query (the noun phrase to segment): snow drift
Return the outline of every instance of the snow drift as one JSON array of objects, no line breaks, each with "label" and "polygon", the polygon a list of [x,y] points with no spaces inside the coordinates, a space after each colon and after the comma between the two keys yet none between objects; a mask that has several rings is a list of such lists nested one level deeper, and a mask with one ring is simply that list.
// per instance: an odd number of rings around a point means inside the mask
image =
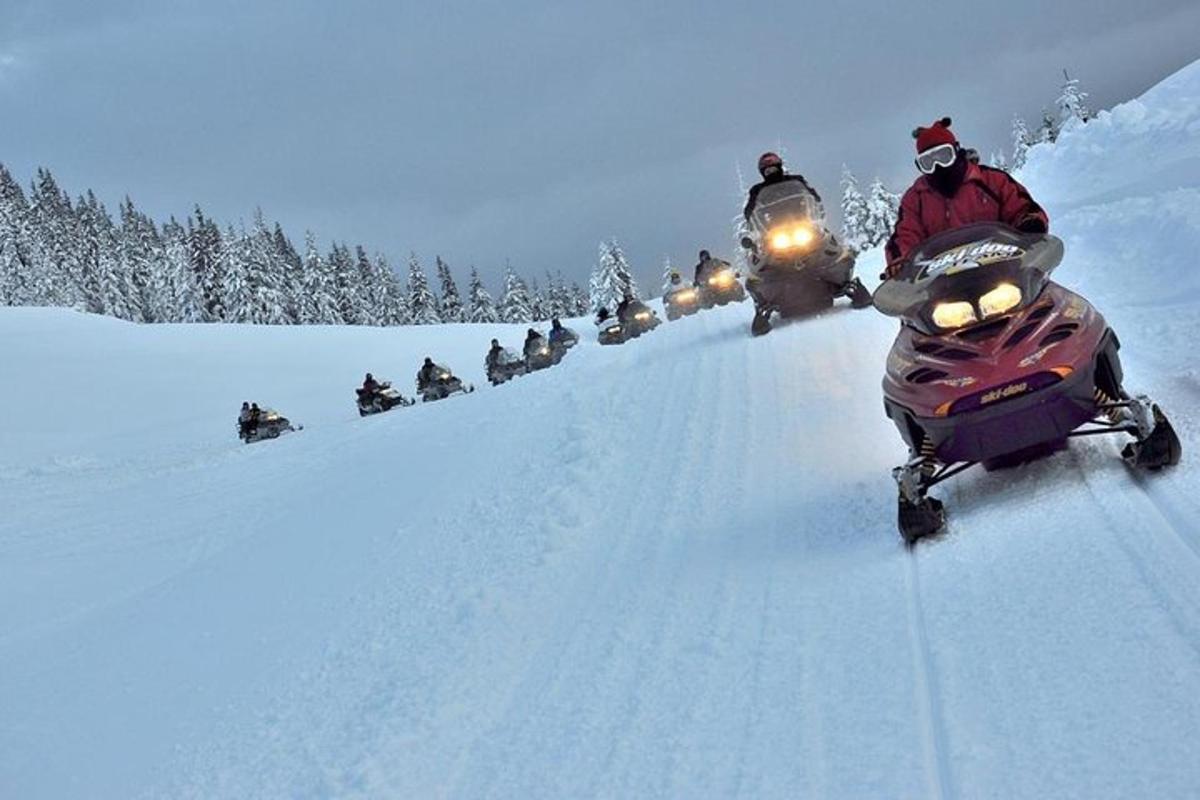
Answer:
[{"label": "snow drift", "polygon": [[[954,512],[949,535],[909,554],[898,544],[890,469],[905,451],[881,410],[879,382],[894,323],[876,314],[841,310],[750,340],[748,306],[719,309],[673,323],[617,349],[585,341],[559,366],[494,389],[483,385],[482,357],[492,335],[514,345],[522,331],[497,325],[391,329],[139,326],[52,310],[0,309],[0,795],[7,797],[649,797],[1187,797],[1200,785],[1200,502],[1197,487],[1196,245],[1200,243],[1200,64],[1044,148],[1034,148],[1022,177],[1044,202],[1069,251],[1057,278],[1091,295],[1121,335],[1128,384],[1161,400],[1184,440],[1185,464],[1150,479],[1126,471],[1112,442],[1086,441],[1024,470],[965,476],[945,488]],[[432,355],[483,388],[473,395],[359,420],[351,391],[367,369],[408,389],[422,356]],[[242,399],[272,404],[307,430],[254,446],[239,445],[232,426]]]}]

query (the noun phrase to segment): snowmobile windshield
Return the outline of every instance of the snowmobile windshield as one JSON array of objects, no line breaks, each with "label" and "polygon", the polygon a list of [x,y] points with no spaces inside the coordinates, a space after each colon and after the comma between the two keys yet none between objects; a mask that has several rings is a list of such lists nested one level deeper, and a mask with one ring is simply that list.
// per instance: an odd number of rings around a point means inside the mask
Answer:
[{"label": "snowmobile windshield", "polygon": [[765,185],[757,196],[749,221],[751,229],[761,237],[767,236],[771,231],[783,225],[806,223],[818,226],[823,225],[823,209],[807,189],[797,180]]},{"label": "snowmobile windshield", "polygon": [[512,350],[508,348],[504,348],[497,356],[496,363],[502,365],[514,364],[522,361],[521,357]]},{"label": "snowmobile windshield", "polygon": [[1063,253],[1062,241],[1050,235],[1024,234],[999,223],[977,223],[932,237],[913,252],[896,277],[883,283],[875,293],[874,303],[882,313],[908,319],[921,329],[932,333],[966,327],[1026,305],[1039,296],[1051,272],[1061,260]]}]

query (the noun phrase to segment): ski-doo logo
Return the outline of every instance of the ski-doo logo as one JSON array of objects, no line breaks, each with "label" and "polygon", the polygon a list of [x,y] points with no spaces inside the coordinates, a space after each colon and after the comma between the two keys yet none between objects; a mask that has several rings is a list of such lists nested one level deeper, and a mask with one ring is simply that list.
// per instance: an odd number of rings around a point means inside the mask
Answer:
[{"label": "ski-doo logo", "polygon": [[952,274],[985,265],[1024,256],[1024,251],[1016,245],[988,241],[970,244],[947,251],[932,259],[920,262],[921,268],[920,274],[922,278],[943,274]]},{"label": "ski-doo logo", "polygon": [[985,405],[1021,394],[1025,393],[1028,389],[1028,382],[1020,382],[990,391],[982,395],[980,399],[980,404]]}]

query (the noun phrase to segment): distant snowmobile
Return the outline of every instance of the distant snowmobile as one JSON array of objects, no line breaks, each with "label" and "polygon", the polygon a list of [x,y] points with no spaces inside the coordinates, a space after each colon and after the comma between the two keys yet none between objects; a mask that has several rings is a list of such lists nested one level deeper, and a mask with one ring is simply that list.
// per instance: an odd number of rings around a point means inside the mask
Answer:
[{"label": "distant snowmobile", "polygon": [[660,325],[661,321],[654,312],[639,300],[631,298],[622,302],[615,317],[606,315],[597,317],[596,324],[600,328],[599,343],[603,345],[622,344],[628,340],[636,338]]},{"label": "distant snowmobile", "polygon": [[503,348],[497,352],[495,357],[487,365],[487,376],[490,383],[494,386],[504,383],[515,377],[526,374],[527,369],[525,360],[509,348]]},{"label": "distant snowmobile", "polygon": [[237,426],[239,437],[247,444],[253,443],[268,439],[274,439],[286,433],[302,429],[302,425],[298,427],[292,425],[288,419],[270,408],[255,408],[257,415],[249,415],[245,420],[240,418]]},{"label": "distant snowmobile", "polygon": [[822,209],[806,188],[795,182],[783,182],[765,186],[760,193],[749,220],[752,235],[743,238],[741,243],[750,253],[753,269],[745,287],[755,301],[756,313],[752,326],[753,335],[763,335],[771,329],[770,318],[774,311],[785,317],[812,314],[831,307],[837,297],[849,297],[853,308],[865,308],[871,305],[871,294],[853,274],[855,259],[854,252],[842,246],[824,224]]},{"label": "distant snowmobile", "polygon": [[451,373],[450,368],[428,361],[417,374],[416,383],[417,391],[421,396],[422,402],[430,402],[443,399],[457,393],[469,393],[474,391],[474,386],[466,384]]},{"label": "distant snowmobile", "polygon": [[701,292],[697,287],[682,284],[663,295],[663,303],[666,315],[668,321],[674,321],[684,316],[695,314],[701,308]]},{"label": "distant snowmobile", "polygon": [[538,333],[534,336],[527,338],[524,348],[524,355],[527,372],[534,372],[551,366],[556,363],[552,349],[545,336]]},{"label": "distant snowmobile", "polygon": [[578,343],[579,337],[574,331],[561,325],[558,321],[554,320],[548,337],[553,359],[553,363],[558,364],[569,350]]},{"label": "distant snowmobile", "polygon": [[361,387],[356,389],[357,405],[360,416],[366,416],[389,411],[395,408],[411,406],[416,401],[404,397],[400,391],[392,386],[390,382],[381,382],[374,391]]},{"label": "distant snowmobile", "polygon": [[1181,442],[1161,409],[1147,397],[1131,395],[1124,390],[1117,338],[1098,311],[1085,299],[1048,279],[1063,257],[1063,243],[1054,236],[1023,233],[990,221],[935,235],[913,252],[897,274],[878,288],[873,302],[882,313],[902,319],[902,326],[889,355],[883,384],[885,409],[909,447],[909,462],[893,470],[899,489],[898,526],[907,544],[942,530],[945,518],[942,502],[928,495],[928,489],[979,462],[989,469],[1021,463],[1065,446],[1068,438],[1096,434],[1126,434],[1134,438],[1121,453],[1131,466],[1152,471],[1179,463]]},{"label": "distant snowmobile", "polygon": [[698,279],[701,305],[705,309],[717,306],[723,306],[731,302],[743,302],[746,297],[746,292],[739,280],[740,274],[727,262],[714,258],[706,261],[702,266]]}]

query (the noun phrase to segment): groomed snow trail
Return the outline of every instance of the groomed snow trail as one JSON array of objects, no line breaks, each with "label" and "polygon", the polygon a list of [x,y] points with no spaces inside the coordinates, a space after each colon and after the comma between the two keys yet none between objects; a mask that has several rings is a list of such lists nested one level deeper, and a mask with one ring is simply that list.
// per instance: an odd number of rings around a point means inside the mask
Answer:
[{"label": "groomed snow trail", "polygon": [[[1034,153],[1026,178],[1036,195],[1077,179],[1092,190],[1047,204],[1069,252],[1058,278],[1093,297],[1121,336],[1128,387],[1159,399],[1182,435],[1186,461],[1170,473],[1135,475],[1121,463],[1117,442],[1088,440],[1021,470],[969,473],[939,488],[952,518],[947,535],[907,552],[898,541],[891,469],[905,454],[881,408],[879,380],[895,324],[874,313],[839,310],[750,339],[746,305],[670,323],[622,348],[597,347],[591,325],[579,324],[586,341],[559,366],[494,389],[484,385],[480,361],[490,337],[516,344],[523,327],[465,326],[388,330],[133,326],[56,310],[0,310],[0,797],[487,797],[1190,798],[1200,784],[1200,486],[1200,380],[1193,349],[1200,334],[1200,281],[1192,264],[1200,241],[1194,131],[1161,108],[1200,95],[1200,66],[1192,66],[1137,101]],[[368,369],[407,390],[424,354],[446,361],[481,387],[476,394],[360,420],[351,389]],[[1146,145],[1179,156],[1178,186],[1133,173],[1097,186],[1070,153],[1101,153],[1120,166],[1146,163]],[[232,420],[242,398],[271,403],[307,429],[274,442],[241,447]],[[41,391],[51,376],[79,393]]]}]

